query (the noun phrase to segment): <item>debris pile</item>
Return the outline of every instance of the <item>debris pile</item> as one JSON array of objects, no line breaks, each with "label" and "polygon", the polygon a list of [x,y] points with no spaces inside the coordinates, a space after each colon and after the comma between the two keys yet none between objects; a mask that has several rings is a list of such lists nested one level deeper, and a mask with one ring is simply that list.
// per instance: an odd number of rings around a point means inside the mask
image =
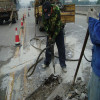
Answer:
[{"label": "debris pile", "polygon": [[66,96],[67,96],[66,100],[88,100],[87,95],[87,86],[86,88],[87,84],[86,86],[85,82],[82,81],[81,77],[77,78],[77,80],[75,84],[74,83],[74,87],[71,83],[68,83],[68,86],[66,92]]},{"label": "debris pile", "polygon": [[61,97],[57,95],[54,99],[55,100],[63,100],[62,97]]},{"label": "debris pile", "polygon": [[49,76],[46,80],[45,78],[44,85],[48,85],[52,83],[53,86],[56,81],[59,85],[60,83],[60,79],[59,81],[60,76],[58,75],[59,76],[54,76],[54,74],[51,74],[50,77]]},{"label": "debris pile", "polygon": [[[46,100],[48,97],[55,89],[60,83],[61,81],[62,80],[60,76],[56,76],[52,74],[46,79],[45,79],[42,85],[30,95],[24,100]],[[58,98],[58,100],[59,100],[59,99]]]}]

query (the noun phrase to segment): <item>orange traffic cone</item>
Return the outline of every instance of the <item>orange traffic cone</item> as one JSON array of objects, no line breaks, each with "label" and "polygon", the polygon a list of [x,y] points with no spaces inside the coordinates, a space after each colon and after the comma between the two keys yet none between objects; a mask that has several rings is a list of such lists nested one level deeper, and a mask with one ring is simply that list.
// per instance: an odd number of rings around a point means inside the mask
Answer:
[{"label": "orange traffic cone", "polygon": [[23,28],[23,21],[21,17],[21,28]]},{"label": "orange traffic cone", "polygon": [[20,45],[20,41],[19,36],[17,32],[17,28],[14,30],[16,31],[15,36],[15,45]]},{"label": "orange traffic cone", "polygon": [[29,11],[28,13],[28,17],[30,17]]}]

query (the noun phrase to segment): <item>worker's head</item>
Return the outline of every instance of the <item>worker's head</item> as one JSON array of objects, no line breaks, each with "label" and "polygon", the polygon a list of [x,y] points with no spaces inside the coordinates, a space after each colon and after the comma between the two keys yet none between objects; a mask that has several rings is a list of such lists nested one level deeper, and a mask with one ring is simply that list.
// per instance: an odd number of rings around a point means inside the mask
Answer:
[{"label": "worker's head", "polygon": [[45,1],[47,2],[44,2],[43,7],[44,18],[47,19],[49,19],[51,14],[51,3],[49,1]]}]

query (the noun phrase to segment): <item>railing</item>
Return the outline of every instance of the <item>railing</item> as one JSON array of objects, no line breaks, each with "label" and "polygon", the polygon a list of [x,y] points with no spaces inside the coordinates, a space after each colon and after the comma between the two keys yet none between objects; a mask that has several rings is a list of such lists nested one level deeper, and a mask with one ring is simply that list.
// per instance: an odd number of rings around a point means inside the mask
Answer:
[{"label": "railing", "polygon": [[76,5],[75,7],[77,8],[75,9],[77,14],[81,14],[86,15],[88,13],[88,9],[91,8],[95,8],[95,9],[99,15],[100,11],[100,5]]}]

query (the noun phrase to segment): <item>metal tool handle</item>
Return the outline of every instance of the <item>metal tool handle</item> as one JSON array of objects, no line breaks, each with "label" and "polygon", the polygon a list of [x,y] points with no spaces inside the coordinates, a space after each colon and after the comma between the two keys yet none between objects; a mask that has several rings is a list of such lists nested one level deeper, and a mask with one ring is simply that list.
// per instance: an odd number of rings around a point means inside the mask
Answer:
[{"label": "metal tool handle", "polygon": [[89,34],[89,29],[88,27],[87,31],[84,42],[80,56],[80,57],[76,70],[73,81],[73,85],[74,85],[78,71],[81,63],[82,58],[84,54],[85,48],[88,40]]}]

